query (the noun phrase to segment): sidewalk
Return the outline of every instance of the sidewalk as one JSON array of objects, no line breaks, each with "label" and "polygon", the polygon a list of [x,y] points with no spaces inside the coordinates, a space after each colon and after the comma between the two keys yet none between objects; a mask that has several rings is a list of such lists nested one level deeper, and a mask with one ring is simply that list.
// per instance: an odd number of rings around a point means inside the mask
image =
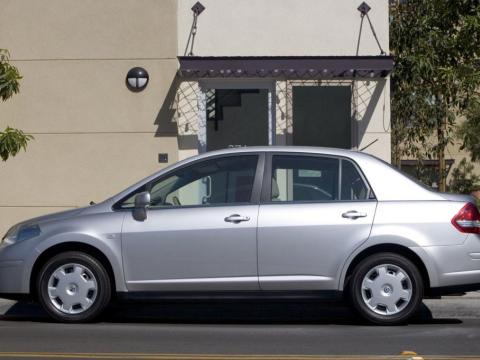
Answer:
[{"label": "sidewalk", "polygon": [[446,296],[441,299],[429,300],[424,300],[424,304],[430,309],[434,318],[480,318],[480,292],[476,291],[477,292],[470,292],[463,296]]}]

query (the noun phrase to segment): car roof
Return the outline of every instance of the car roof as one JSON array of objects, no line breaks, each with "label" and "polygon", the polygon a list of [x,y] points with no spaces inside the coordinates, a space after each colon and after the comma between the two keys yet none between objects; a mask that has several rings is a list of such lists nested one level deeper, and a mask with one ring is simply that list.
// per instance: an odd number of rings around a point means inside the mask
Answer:
[{"label": "car roof", "polygon": [[275,145],[271,146],[251,146],[228,148],[207,152],[184,160],[190,161],[196,159],[206,158],[211,156],[257,152],[266,152],[273,153],[271,152],[288,153],[307,153],[346,157],[350,158],[365,157],[372,157],[372,155],[367,154],[354,150],[324,147],[304,146],[282,146]]},{"label": "car roof", "polygon": [[205,153],[205,155],[212,154],[222,154],[244,152],[298,152],[325,153],[329,153],[337,155],[342,154],[348,154],[355,153],[358,151],[344,149],[324,147],[306,146],[285,146],[273,145],[271,146],[249,146],[235,147],[216,150]]}]

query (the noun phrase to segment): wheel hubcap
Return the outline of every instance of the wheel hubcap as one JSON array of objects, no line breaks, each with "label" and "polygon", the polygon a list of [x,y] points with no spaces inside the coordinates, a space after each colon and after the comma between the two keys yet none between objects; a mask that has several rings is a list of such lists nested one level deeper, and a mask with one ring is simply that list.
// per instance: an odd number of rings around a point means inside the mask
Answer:
[{"label": "wheel hubcap", "polygon": [[59,267],[51,275],[48,282],[48,293],[50,301],[56,309],[66,314],[79,314],[84,312],[90,308],[94,303],[98,292],[98,286],[97,281],[91,270],[80,264],[70,263]]},{"label": "wheel hubcap", "polygon": [[366,274],[362,282],[362,297],[364,302],[370,310],[378,314],[385,315],[394,315],[402,311],[411,301],[413,291],[411,280],[406,271],[396,265],[388,264],[383,264],[374,267]]}]

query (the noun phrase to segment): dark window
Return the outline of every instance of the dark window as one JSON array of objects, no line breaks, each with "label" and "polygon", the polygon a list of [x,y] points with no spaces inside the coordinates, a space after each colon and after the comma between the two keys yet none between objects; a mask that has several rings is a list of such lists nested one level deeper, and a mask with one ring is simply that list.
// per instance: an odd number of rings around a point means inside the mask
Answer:
[{"label": "dark window", "polygon": [[351,88],[348,86],[293,86],[293,144],[301,146],[319,146],[351,149],[351,137]]},{"label": "dark window", "polygon": [[216,89],[207,92],[207,105],[206,109],[207,125],[206,133],[207,137],[207,151],[231,147],[248,146],[268,145],[268,90],[264,89]]},{"label": "dark window", "polygon": [[[244,156],[232,156],[207,160],[181,169],[148,185],[146,189],[150,191],[151,197],[151,208],[160,207],[189,206],[246,203],[250,202],[258,158],[255,154]],[[122,203],[121,208],[132,208],[134,204],[134,198],[136,194],[132,194],[129,198]]]},{"label": "dark window", "polygon": [[338,200],[339,172],[339,160],[334,158],[306,156],[273,156],[272,165],[272,184],[271,201],[333,201]]}]

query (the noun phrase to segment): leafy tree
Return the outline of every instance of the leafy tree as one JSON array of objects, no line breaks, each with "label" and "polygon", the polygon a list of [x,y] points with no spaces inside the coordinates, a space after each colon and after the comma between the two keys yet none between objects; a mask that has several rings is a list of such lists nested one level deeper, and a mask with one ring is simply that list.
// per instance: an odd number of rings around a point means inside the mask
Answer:
[{"label": "leafy tree", "polygon": [[462,150],[467,150],[470,154],[473,161],[480,161],[480,102],[473,102],[467,111],[466,118],[465,122],[460,125],[458,131],[458,137],[463,141],[463,145],[461,147]]},{"label": "leafy tree", "polygon": [[471,163],[467,162],[466,158],[463,158],[460,162],[458,166],[453,170],[451,179],[449,183],[449,191],[457,193],[469,194],[475,191],[480,189],[480,177],[474,173],[474,167]]},{"label": "leafy tree", "polygon": [[[480,84],[479,56],[480,46],[480,2],[476,0],[396,0],[391,3],[391,52],[395,59],[395,66],[392,76],[392,137],[393,163],[398,165],[402,156],[414,156],[418,158],[429,158],[436,155],[439,161],[439,190],[446,191],[446,177],[445,150],[448,144],[453,142],[455,134],[455,121],[458,115],[463,115],[474,97]],[[437,140],[432,144],[432,137]]]},{"label": "leafy tree", "polygon": [[[10,64],[9,60],[10,58],[8,50],[0,49],[0,98],[2,101],[6,101],[19,91],[19,81],[21,77],[16,67]],[[34,138],[20,130],[7,126],[5,130],[0,132],[0,156],[3,161],[5,161],[10,157],[15,156],[22,149],[26,150],[27,142]]]}]

